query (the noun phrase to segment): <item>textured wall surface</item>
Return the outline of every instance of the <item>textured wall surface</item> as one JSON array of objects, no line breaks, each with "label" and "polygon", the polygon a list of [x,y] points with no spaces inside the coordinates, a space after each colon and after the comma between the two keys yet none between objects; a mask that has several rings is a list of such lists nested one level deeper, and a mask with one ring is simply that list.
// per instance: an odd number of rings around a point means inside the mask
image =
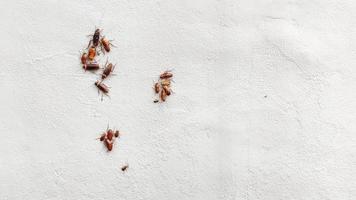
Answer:
[{"label": "textured wall surface", "polygon": [[[356,199],[356,1],[308,0],[125,0],[94,1],[24,0],[8,1],[2,0],[0,8],[1,35],[0,108],[0,200],[33,200],[46,199],[55,200],[102,199],[152,200],[163,199],[178,200],[199,199],[206,200],[227,199],[266,200],[289,199],[313,200],[334,199]],[[106,81],[111,87],[111,97],[101,101],[93,84],[97,78],[95,74],[83,72],[79,63],[79,50],[86,47],[88,40],[86,36],[94,31],[95,26],[103,28],[106,36],[113,39],[117,47],[110,55],[110,60],[117,64],[117,75]],[[152,83],[160,72],[173,68],[175,73],[174,93],[165,104],[153,104]],[[124,134],[111,153],[107,153],[103,145],[95,140],[108,124],[121,130]],[[124,174],[119,168],[129,162],[130,168]]]}]

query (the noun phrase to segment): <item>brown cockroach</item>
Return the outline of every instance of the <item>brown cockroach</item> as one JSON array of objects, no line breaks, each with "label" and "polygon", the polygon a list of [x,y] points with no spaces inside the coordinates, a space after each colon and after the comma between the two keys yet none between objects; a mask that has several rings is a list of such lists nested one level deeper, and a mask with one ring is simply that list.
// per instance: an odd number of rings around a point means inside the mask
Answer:
[{"label": "brown cockroach", "polygon": [[99,45],[100,39],[100,34],[101,30],[100,29],[96,29],[93,35],[90,35],[88,36],[92,36],[92,38],[89,42],[88,47],[90,46],[91,43],[94,47],[97,47]]},{"label": "brown cockroach", "polygon": [[169,86],[165,86],[167,85],[163,86],[163,89],[168,96],[170,96],[171,92],[171,88],[170,90]]},{"label": "brown cockroach", "polygon": [[160,89],[160,86],[158,82],[156,84],[155,82],[154,89],[156,94],[158,94]]},{"label": "brown cockroach", "polygon": [[95,71],[99,69],[100,69],[100,67],[98,63],[94,62],[92,63],[87,63],[83,65],[83,68],[84,70]]},{"label": "brown cockroach", "polygon": [[95,87],[96,85],[98,89],[105,94],[108,94],[109,92],[109,87],[104,84],[104,83],[97,81],[95,83]]},{"label": "brown cockroach", "polygon": [[90,60],[94,60],[94,59],[96,55],[96,49],[93,45],[89,50],[88,55],[88,59]]},{"label": "brown cockroach", "polygon": [[108,140],[111,141],[112,141],[114,134],[113,135],[113,130],[109,129],[108,130],[106,135]]},{"label": "brown cockroach", "polygon": [[107,147],[108,151],[111,151],[113,147],[113,143],[112,142],[108,142],[110,141],[106,139],[104,142],[105,146]]},{"label": "brown cockroach", "polygon": [[166,71],[160,75],[160,77],[161,79],[165,79],[173,77],[173,75],[170,71]]},{"label": "brown cockroach", "polygon": [[108,40],[104,37],[102,37],[100,41],[102,46],[106,52],[110,52],[111,49],[110,46],[114,46],[111,42],[111,40]]},{"label": "brown cockroach", "polygon": [[161,81],[161,85],[164,86],[170,86],[171,82],[169,79],[164,79]]},{"label": "brown cockroach", "polygon": [[102,79],[102,80],[106,78],[114,71],[116,64],[114,65],[111,63],[107,64],[106,62],[104,69],[104,70],[101,77]]},{"label": "brown cockroach", "polygon": [[99,139],[101,140],[99,141],[103,141],[106,137],[106,133],[103,133]]},{"label": "brown cockroach", "polygon": [[87,65],[86,64],[88,58],[87,53],[84,52],[81,57],[81,62],[83,65]]},{"label": "brown cockroach", "polygon": [[128,164],[124,165],[121,169],[122,171],[126,171],[128,169],[129,165]]},{"label": "brown cockroach", "polygon": [[166,90],[161,90],[160,95],[160,99],[164,102],[166,99],[167,95],[165,91]]},{"label": "brown cockroach", "polygon": [[118,130],[116,130],[114,135],[116,138],[119,137],[120,134]]}]

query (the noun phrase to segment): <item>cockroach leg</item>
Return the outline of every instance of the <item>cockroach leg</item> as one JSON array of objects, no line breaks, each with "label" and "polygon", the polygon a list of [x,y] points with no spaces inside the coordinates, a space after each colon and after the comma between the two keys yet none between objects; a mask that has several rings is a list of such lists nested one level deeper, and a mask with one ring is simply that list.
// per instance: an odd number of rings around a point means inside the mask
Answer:
[{"label": "cockroach leg", "polygon": [[110,42],[115,41],[113,40],[109,40],[109,45],[115,48],[116,48],[118,47]]},{"label": "cockroach leg", "polygon": [[88,44],[87,48],[88,50],[92,42],[92,40],[90,40]]}]

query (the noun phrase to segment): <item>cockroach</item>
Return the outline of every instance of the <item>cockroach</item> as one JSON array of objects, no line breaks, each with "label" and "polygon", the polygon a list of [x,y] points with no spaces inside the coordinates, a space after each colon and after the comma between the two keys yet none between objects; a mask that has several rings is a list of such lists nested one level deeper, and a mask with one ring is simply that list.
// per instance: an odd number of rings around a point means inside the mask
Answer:
[{"label": "cockroach", "polygon": [[86,64],[88,58],[87,53],[84,52],[81,57],[81,62],[83,65],[87,65]]},{"label": "cockroach", "polygon": [[170,88],[167,86],[163,86],[163,89],[168,96],[170,96],[171,92]]},{"label": "cockroach", "polygon": [[98,46],[100,37],[100,30],[98,29],[96,29],[93,36],[92,40],[93,44],[95,47]]},{"label": "cockroach", "polygon": [[129,165],[128,164],[124,165],[121,169],[122,171],[126,171],[128,169]]},{"label": "cockroach", "polygon": [[111,63],[107,64],[105,64],[105,67],[101,77],[102,79],[102,80],[108,77],[114,70],[116,65],[114,65]]},{"label": "cockroach", "polygon": [[158,82],[156,84],[155,82],[154,89],[156,94],[158,94],[160,89],[160,86]]},{"label": "cockroach", "polygon": [[96,80],[95,84],[99,90],[105,94],[109,93],[109,87],[104,84],[104,83],[97,81]]},{"label": "cockroach", "polygon": [[108,150],[109,151],[111,151],[113,147],[113,143],[108,141],[109,140],[105,140],[104,143]]},{"label": "cockroach", "polygon": [[173,77],[173,75],[170,71],[166,71],[160,75],[160,77],[161,79],[165,79]]},{"label": "cockroach", "polygon": [[160,99],[164,102],[166,99],[167,95],[165,91],[166,90],[161,90],[160,95]]},{"label": "cockroach", "polygon": [[106,134],[104,132],[99,139],[101,140],[99,141],[103,141],[106,137]]},{"label": "cockroach", "polygon": [[96,55],[96,49],[93,45],[89,50],[88,55],[89,60],[94,60],[94,59]]},{"label": "cockroach", "polygon": [[161,81],[161,85],[164,86],[170,86],[171,82],[169,79],[165,79]]},{"label": "cockroach", "polygon": [[160,101],[156,99],[152,102],[157,103]]},{"label": "cockroach", "polygon": [[106,52],[110,52],[111,48],[110,50],[110,46],[115,46],[109,41],[111,40],[108,40],[104,37],[102,37],[100,41],[102,46]]},{"label": "cockroach", "polygon": [[100,29],[96,29],[93,35],[88,35],[91,36],[92,36],[92,38],[89,42],[88,47],[90,46],[91,43],[94,47],[97,47],[99,45],[100,35],[100,31],[101,33]]},{"label": "cockroach", "polygon": [[119,137],[120,134],[118,130],[116,130],[114,135],[116,138]]},{"label": "cockroach", "polygon": [[107,134],[107,139],[110,141],[112,141],[113,137],[113,131],[110,129],[108,129]]},{"label": "cockroach", "polygon": [[100,67],[98,63],[94,62],[92,63],[87,63],[83,65],[83,68],[84,70],[95,71],[99,69],[100,69]]}]

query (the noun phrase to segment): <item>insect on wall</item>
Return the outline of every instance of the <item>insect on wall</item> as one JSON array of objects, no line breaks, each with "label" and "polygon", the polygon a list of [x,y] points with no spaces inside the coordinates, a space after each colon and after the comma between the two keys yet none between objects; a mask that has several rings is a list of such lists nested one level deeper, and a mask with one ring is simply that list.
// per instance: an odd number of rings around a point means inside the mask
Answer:
[{"label": "insect on wall", "polygon": [[107,128],[107,130],[101,134],[101,136],[99,138],[100,141],[103,142],[104,146],[106,147],[108,152],[111,151],[112,151],[114,144],[116,140],[117,139],[118,139],[120,135],[119,130],[115,130],[115,131],[109,128]]},{"label": "insect on wall", "polygon": [[167,96],[170,96],[172,92],[171,85],[173,74],[171,71],[168,70],[160,74],[158,81],[154,84],[154,91],[157,96],[158,94],[158,99],[156,99],[152,102],[156,103],[161,102],[165,102],[167,98]]},{"label": "insect on wall", "polygon": [[[97,88],[99,95],[101,92],[101,101],[103,100],[103,96],[109,96],[110,87],[104,83],[108,78],[112,75],[116,65],[111,63],[108,58],[105,64],[103,66],[100,62],[100,58],[102,58],[105,53],[111,52],[111,47],[116,47],[110,42],[113,41],[102,36],[102,29],[95,29],[94,34],[88,35],[90,38],[87,48],[82,53],[80,58],[80,62],[84,71],[90,71],[94,73],[98,76],[98,80],[92,84]],[[107,129],[99,138],[101,142],[102,142],[109,152],[113,150],[114,144],[117,137],[118,139],[121,133],[117,130],[115,131],[111,129],[107,128]],[[97,71],[101,71],[100,73],[96,73]],[[99,53],[102,52],[103,54]]]},{"label": "insect on wall", "polygon": [[111,75],[115,68],[116,64],[108,63],[108,59],[104,66],[99,63],[100,52],[107,53],[111,52],[111,46],[116,47],[110,42],[112,41],[105,38],[102,34],[103,30],[96,28],[93,34],[87,35],[91,37],[90,38],[88,45],[86,49],[82,54],[80,60],[84,71],[89,71],[94,72],[102,70],[97,81],[94,84],[97,88],[101,93],[101,101],[104,95],[108,96],[110,87],[103,83],[104,79],[107,79]]}]

